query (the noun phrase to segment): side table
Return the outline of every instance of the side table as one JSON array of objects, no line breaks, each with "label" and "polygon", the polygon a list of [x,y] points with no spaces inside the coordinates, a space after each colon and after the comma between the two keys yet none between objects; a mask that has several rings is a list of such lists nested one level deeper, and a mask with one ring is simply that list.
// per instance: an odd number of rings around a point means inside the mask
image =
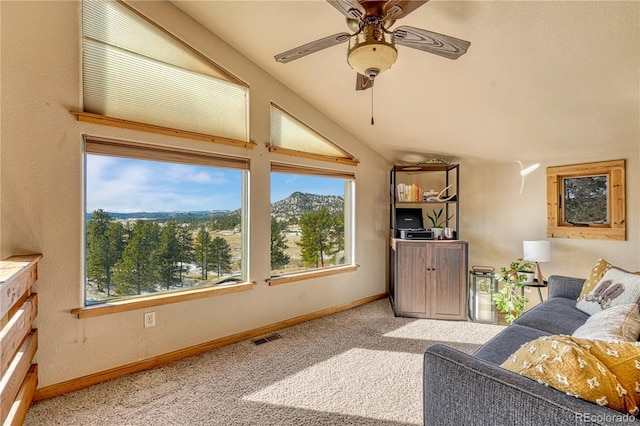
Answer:
[{"label": "side table", "polygon": [[547,287],[548,283],[545,279],[541,284],[538,280],[539,279],[534,279],[533,282],[525,283],[523,284],[522,291],[523,296],[524,294],[524,289],[525,287],[532,288],[537,288],[538,294],[539,294],[540,302],[544,301],[541,291],[541,288],[546,287]]}]

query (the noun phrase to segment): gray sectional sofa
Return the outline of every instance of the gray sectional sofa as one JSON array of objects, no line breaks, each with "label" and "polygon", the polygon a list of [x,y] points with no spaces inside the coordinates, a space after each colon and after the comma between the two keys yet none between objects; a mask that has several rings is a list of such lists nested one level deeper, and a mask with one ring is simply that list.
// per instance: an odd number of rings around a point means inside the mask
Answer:
[{"label": "gray sectional sofa", "polygon": [[576,398],[500,367],[503,362],[523,344],[542,336],[556,334],[571,334],[590,317],[575,307],[584,279],[558,276],[551,276],[549,280],[549,298],[528,311],[471,355],[456,350],[443,344],[436,344],[429,347],[424,354],[424,424],[428,426],[455,425],[528,425],[535,426],[548,425],[621,424],[626,423],[619,412]]}]

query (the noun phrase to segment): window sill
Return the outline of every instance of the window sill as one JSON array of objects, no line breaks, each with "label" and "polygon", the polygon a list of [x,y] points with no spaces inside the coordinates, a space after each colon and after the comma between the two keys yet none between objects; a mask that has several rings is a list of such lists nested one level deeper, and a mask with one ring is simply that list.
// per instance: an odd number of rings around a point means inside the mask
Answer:
[{"label": "window sill", "polygon": [[312,271],[290,274],[283,276],[273,277],[266,280],[269,286],[284,284],[310,279],[356,271],[359,267],[359,265],[348,265],[346,266],[342,266]]},{"label": "window sill", "polygon": [[212,288],[204,288],[150,296],[145,296],[133,299],[80,308],[71,310],[71,315],[76,315],[79,319],[105,315],[163,305],[199,299],[244,291],[252,290],[256,283],[250,282],[245,283]]},{"label": "window sill", "polygon": [[589,226],[584,227],[580,226],[576,227],[572,226],[556,226],[558,227],[549,226],[547,232],[547,237],[560,238],[589,239],[610,240],[617,240],[622,241],[626,240],[626,230],[622,228],[601,227]]}]

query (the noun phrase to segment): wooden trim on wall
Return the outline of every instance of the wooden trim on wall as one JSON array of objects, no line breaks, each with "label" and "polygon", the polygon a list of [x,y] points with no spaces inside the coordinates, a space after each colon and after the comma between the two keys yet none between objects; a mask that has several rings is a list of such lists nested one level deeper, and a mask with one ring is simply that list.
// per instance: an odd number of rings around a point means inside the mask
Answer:
[{"label": "wooden trim on wall", "polygon": [[209,287],[183,291],[167,293],[128,299],[120,301],[74,309],[69,312],[73,315],[77,315],[79,319],[135,310],[198,299],[245,291],[252,290],[256,283],[252,282],[216,287]]},{"label": "wooden trim on wall", "polygon": [[76,116],[78,121],[121,128],[183,138],[225,145],[248,149],[252,149],[257,145],[252,141],[244,141],[200,133],[188,131],[166,127],[138,122],[79,111],[70,111],[71,114]]},{"label": "wooden trim on wall", "polygon": [[388,297],[388,293],[381,293],[336,306],[295,317],[272,324],[189,347],[176,351],[134,362],[107,370],[37,389],[34,395],[34,401],[42,400],[84,388],[125,375],[163,366],[185,358],[201,354],[208,351],[273,332],[280,329],[288,327],[343,311]]}]

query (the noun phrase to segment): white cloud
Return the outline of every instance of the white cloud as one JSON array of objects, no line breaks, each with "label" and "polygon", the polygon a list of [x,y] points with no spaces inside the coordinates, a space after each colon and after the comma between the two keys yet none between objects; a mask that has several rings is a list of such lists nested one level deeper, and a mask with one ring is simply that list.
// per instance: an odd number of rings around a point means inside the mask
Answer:
[{"label": "white cloud", "polygon": [[229,179],[223,171],[197,166],[180,165],[89,155],[87,159],[87,210],[92,211],[99,208],[115,212],[211,210],[212,209],[235,209],[239,207],[239,183]]},{"label": "white cloud", "polygon": [[215,173],[203,170],[194,166],[178,165],[171,165],[166,172],[166,177],[170,180],[177,182],[211,183],[215,181]]}]

